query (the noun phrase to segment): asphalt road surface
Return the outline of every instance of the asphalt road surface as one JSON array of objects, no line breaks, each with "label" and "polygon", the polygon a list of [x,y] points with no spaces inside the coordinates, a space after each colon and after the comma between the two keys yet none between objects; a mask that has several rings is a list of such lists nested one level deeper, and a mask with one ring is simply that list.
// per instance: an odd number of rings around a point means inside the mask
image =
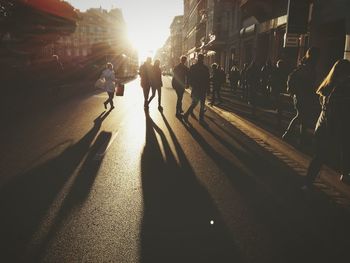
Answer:
[{"label": "asphalt road surface", "polygon": [[[292,262],[350,262],[350,216],[346,210],[318,191],[300,192],[300,179],[288,168],[227,122],[208,110],[206,114],[206,125],[201,125],[191,116],[189,125],[175,117],[176,94],[170,86],[170,79],[165,76],[162,103],[165,111],[158,112],[156,99],[151,103],[149,113],[144,111],[142,90],[139,86],[139,79],[127,84],[124,97],[115,98],[115,110],[106,112],[102,104],[107,95],[96,91],[35,113],[30,112],[13,121],[13,125],[2,124],[0,158],[0,262],[243,262]],[[190,97],[186,94],[184,100],[184,108],[189,107]],[[194,116],[198,118],[198,108]]]}]

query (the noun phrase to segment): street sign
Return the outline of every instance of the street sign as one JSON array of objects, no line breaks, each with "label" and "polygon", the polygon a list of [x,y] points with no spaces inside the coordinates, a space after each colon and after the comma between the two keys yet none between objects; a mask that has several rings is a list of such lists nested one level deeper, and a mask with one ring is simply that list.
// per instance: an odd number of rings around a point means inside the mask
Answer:
[{"label": "street sign", "polygon": [[287,34],[287,32],[284,36],[284,47],[299,47],[300,39],[300,35],[294,34]]}]

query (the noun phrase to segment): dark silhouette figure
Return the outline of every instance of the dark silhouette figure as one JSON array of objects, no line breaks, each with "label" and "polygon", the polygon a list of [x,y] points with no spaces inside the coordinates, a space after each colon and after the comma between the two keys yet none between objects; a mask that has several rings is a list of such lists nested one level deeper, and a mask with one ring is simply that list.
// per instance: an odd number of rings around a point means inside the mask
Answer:
[{"label": "dark silhouette figure", "polygon": [[158,93],[158,109],[161,111],[163,109],[161,105],[161,89],[163,85],[162,80],[162,73],[160,67],[160,60],[155,60],[154,64],[152,68],[151,75],[151,82],[152,94],[148,102],[148,104],[150,103],[155,96],[156,92]]},{"label": "dark silhouette figure", "polygon": [[287,81],[288,77],[288,70],[283,60],[278,60],[276,64],[276,67],[272,73],[271,80],[271,84],[272,88],[271,93],[272,101],[272,105],[275,109],[279,109],[279,104],[280,94],[286,92]]},{"label": "dark silhouette figure", "polygon": [[238,83],[240,79],[240,74],[239,69],[235,66],[233,66],[230,71],[229,74],[230,87],[233,92],[236,92],[238,88]]},{"label": "dark silhouette figure", "polygon": [[328,149],[331,142],[335,142],[339,145],[341,152],[341,172],[342,170],[341,180],[350,183],[350,140],[349,136],[350,132],[350,124],[348,115],[350,112],[350,62],[347,60],[339,60],[334,65],[328,75],[321,84],[317,90],[317,93],[320,97],[322,109],[317,122],[314,134],[315,138],[315,155],[310,163],[307,174],[306,181],[306,186],[310,186],[318,174],[323,163],[326,162]]},{"label": "dark silhouette figure", "polygon": [[210,79],[212,86],[212,98],[211,105],[214,105],[216,100],[217,98],[221,104],[222,101],[220,93],[220,92],[223,80],[222,79],[222,75],[221,71],[216,63],[213,63],[211,67],[212,67],[212,74]]},{"label": "dark silhouette figure", "polygon": [[147,108],[148,108],[148,99],[151,86],[151,82],[152,66],[152,60],[149,56],[146,61],[142,64],[139,70],[141,81],[141,86],[143,90],[144,98],[144,107]]},{"label": "dark silhouette figure", "polygon": [[187,60],[187,57],[183,56],[182,56],[178,65],[174,67],[173,72],[172,85],[175,90],[177,95],[176,112],[176,116],[181,116],[179,115],[183,113],[182,105],[182,101],[185,89],[188,84],[187,81],[188,73],[189,69],[188,68],[185,64]]},{"label": "dark silhouette figure", "polygon": [[106,110],[107,108],[108,102],[110,105],[111,109],[114,109],[114,105],[113,100],[115,92],[115,79],[116,81],[115,73],[113,69],[113,64],[111,63],[107,63],[106,68],[102,73],[100,78],[103,79],[105,79],[105,83],[104,88],[108,95],[108,99],[104,102],[104,106]]},{"label": "dark silhouette figure", "polygon": [[267,60],[266,62],[261,69],[260,76],[260,86],[262,94],[266,97],[268,97],[270,94],[271,96],[272,88],[271,81],[274,68],[270,60]]},{"label": "dark silhouette figure", "polygon": [[315,75],[315,69],[319,56],[319,49],[314,47],[313,47],[308,50],[299,67],[292,72],[288,77],[287,86],[288,91],[293,97],[294,106],[296,111],[296,115],[291,121],[282,137],[284,139],[289,139],[294,128],[298,121],[300,122],[300,130],[301,138],[300,142],[302,143],[305,139],[306,123],[309,116],[309,106],[312,101],[314,95]]},{"label": "dark silhouette figure", "polygon": [[202,122],[204,121],[204,117],[205,105],[206,94],[209,88],[210,80],[209,68],[204,64],[204,55],[199,53],[197,63],[191,66],[189,70],[188,79],[189,83],[192,88],[191,96],[192,98],[192,102],[190,106],[183,116],[185,121],[188,122],[188,115],[192,114],[194,109],[200,101],[200,106],[199,121]]},{"label": "dark silhouette figure", "polygon": [[247,74],[248,65],[246,62],[243,67],[243,68],[240,73],[241,77],[240,82],[240,86],[243,91],[243,99],[247,101],[248,101],[248,91]]},{"label": "dark silhouette figure", "polygon": [[260,74],[259,69],[254,60],[252,62],[248,68],[247,71],[247,78],[248,98],[248,103],[252,105],[253,107],[253,113],[255,113],[256,100],[256,96],[257,90],[259,83],[259,76]]}]

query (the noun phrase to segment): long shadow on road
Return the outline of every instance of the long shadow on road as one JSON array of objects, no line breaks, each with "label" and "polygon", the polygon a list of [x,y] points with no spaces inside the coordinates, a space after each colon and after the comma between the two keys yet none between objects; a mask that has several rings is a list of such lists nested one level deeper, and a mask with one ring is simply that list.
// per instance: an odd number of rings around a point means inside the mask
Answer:
[{"label": "long shadow on road", "polygon": [[[190,164],[167,120],[163,117],[175,147],[176,153],[179,158],[178,164],[164,132],[153,121],[146,112],[146,143],[143,150],[141,163],[144,206],[144,212],[142,224],[142,237],[141,252],[142,262],[243,262],[235,242],[230,236],[222,221],[221,217],[206,190],[200,185]],[[209,224],[212,219],[216,223],[213,225]],[[157,134],[160,138],[161,146],[157,139]],[[164,153],[163,157],[162,148]]]},{"label": "long shadow on road", "polygon": [[[268,242],[265,252],[253,251],[257,255],[251,255],[251,262],[329,262],[348,258],[347,245],[350,240],[350,228],[348,222],[349,216],[345,211],[331,203],[315,192],[310,192],[305,195],[297,188],[297,184],[294,179],[290,177],[291,173],[278,166],[273,165],[252,152],[246,154],[238,149],[208,125],[204,125],[203,129],[207,131],[214,139],[221,144],[254,173],[249,176],[235,167],[235,162],[225,156],[211,145],[211,141],[205,137],[190,124],[183,121],[183,125],[204,151],[225,174],[248,208],[253,212],[254,220],[258,226],[256,234],[266,233]],[[243,139],[241,134],[236,134],[239,138]],[[245,147],[244,143],[239,143],[241,147]],[[247,246],[254,246],[253,241]],[[251,152],[252,146],[249,146]]]},{"label": "long shadow on road", "polygon": [[[15,262],[22,261],[31,262],[38,257],[38,250],[42,250],[58,229],[58,225],[73,206],[73,204],[82,203],[89,193],[98,170],[99,164],[91,165],[91,157],[97,147],[105,142],[111,136],[100,135],[94,145],[91,145],[99,131],[103,120],[108,116],[109,112],[104,112],[94,120],[94,125],[78,142],[64,150],[60,155],[40,165],[17,177],[2,187],[0,194],[0,209],[1,213],[0,222],[0,243],[1,249],[0,262]],[[42,229],[46,222],[48,216],[51,212],[52,206],[57,200],[58,196],[81,162],[88,152],[89,154],[78,173],[76,178],[73,178],[73,184],[57,213],[57,218],[53,218],[52,229]],[[38,240],[38,232],[42,232],[43,230],[46,234]]]}]

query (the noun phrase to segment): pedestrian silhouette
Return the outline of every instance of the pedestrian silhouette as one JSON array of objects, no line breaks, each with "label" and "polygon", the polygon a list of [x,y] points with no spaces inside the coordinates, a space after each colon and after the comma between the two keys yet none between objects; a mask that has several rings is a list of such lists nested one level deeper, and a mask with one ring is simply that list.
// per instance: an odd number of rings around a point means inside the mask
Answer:
[{"label": "pedestrian silhouette", "polygon": [[148,104],[152,101],[155,96],[156,92],[158,93],[158,110],[162,111],[161,110],[163,109],[161,105],[161,89],[163,85],[162,80],[162,75],[160,67],[160,60],[155,60],[154,64],[151,71],[151,82],[152,94],[148,101]]},{"label": "pedestrian silhouette", "polygon": [[185,64],[187,60],[187,57],[183,56],[180,59],[180,63],[174,67],[173,72],[172,85],[175,90],[177,95],[176,112],[176,116],[179,116],[178,117],[183,113],[182,102],[183,97],[185,89],[186,88],[188,84],[187,79],[188,81],[188,73],[189,69],[188,68]]},{"label": "pedestrian silhouette", "polygon": [[259,76],[260,74],[259,69],[254,60],[253,60],[247,69],[246,73],[247,87],[248,88],[247,93],[248,103],[252,105],[253,105],[253,113],[255,113],[256,99],[256,94],[259,83]]},{"label": "pedestrian silhouette", "polygon": [[151,86],[151,82],[152,66],[152,58],[148,57],[144,63],[141,66],[139,70],[139,72],[141,80],[141,86],[143,90],[144,98],[144,107],[147,108],[148,108],[148,99]]},{"label": "pedestrian silhouette", "polygon": [[309,165],[306,180],[306,187],[310,187],[313,181],[319,173],[321,167],[327,160],[327,154],[331,142],[337,143],[341,152],[341,180],[350,184],[350,124],[348,116],[350,112],[350,62],[347,60],[338,60],[335,64],[317,90],[317,94],[319,95],[322,108],[316,126],[314,134],[315,140],[315,154]]},{"label": "pedestrian silhouette", "polygon": [[271,79],[271,89],[272,87],[271,93],[272,105],[274,109],[280,110],[280,94],[286,92],[287,81],[288,77],[288,71],[284,61],[280,59],[280,60],[277,61],[276,66],[272,72]]},{"label": "pedestrian silhouette", "polygon": [[233,92],[236,92],[238,87],[238,82],[240,79],[240,73],[238,68],[236,67],[238,66],[233,66],[230,71],[229,74],[230,87]]},{"label": "pedestrian silhouette", "polygon": [[300,122],[300,141],[301,145],[305,140],[306,122],[309,117],[310,108],[310,104],[314,95],[315,75],[315,69],[319,56],[319,49],[315,47],[311,47],[307,52],[305,56],[302,60],[301,65],[296,69],[288,76],[287,87],[287,91],[292,95],[293,99],[294,107],[296,111],[296,115],[294,117],[291,121],[282,137],[283,139],[288,140],[291,136],[293,130],[298,121]]},{"label": "pedestrian silhouette", "polygon": [[106,68],[102,73],[100,79],[105,79],[105,81],[104,88],[108,95],[108,99],[104,102],[104,106],[106,110],[107,108],[108,103],[110,104],[111,110],[114,109],[114,105],[113,100],[115,92],[115,83],[116,79],[115,77],[115,73],[113,69],[113,65],[112,63],[108,63],[106,64]]},{"label": "pedestrian silhouette", "polygon": [[210,78],[210,79],[212,86],[212,98],[211,105],[214,105],[217,98],[218,99],[220,104],[222,101],[220,93],[220,91],[223,80],[221,71],[216,63],[213,63],[211,67],[212,69],[212,74]]},{"label": "pedestrian silhouette", "polygon": [[191,96],[192,102],[190,106],[183,116],[184,119],[187,123],[189,115],[193,113],[194,108],[200,103],[199,121],[204,124],[205,101],[207,92],[209,88],[210,80],[209,68],[204,64],[204,54],[198,54],[198,59],[196,63],[190,67],[188,77],[188,81],[192,88]]},{"label": "pedestrian silhouette", "polygon": [[248,64],[246,63],[244,63],[243,68],[240,73],[241,77],[240,82],[240,86],[243,91],[243,99],[247,101],[248,101],[248,89],[247,78],[247,74]]}]

